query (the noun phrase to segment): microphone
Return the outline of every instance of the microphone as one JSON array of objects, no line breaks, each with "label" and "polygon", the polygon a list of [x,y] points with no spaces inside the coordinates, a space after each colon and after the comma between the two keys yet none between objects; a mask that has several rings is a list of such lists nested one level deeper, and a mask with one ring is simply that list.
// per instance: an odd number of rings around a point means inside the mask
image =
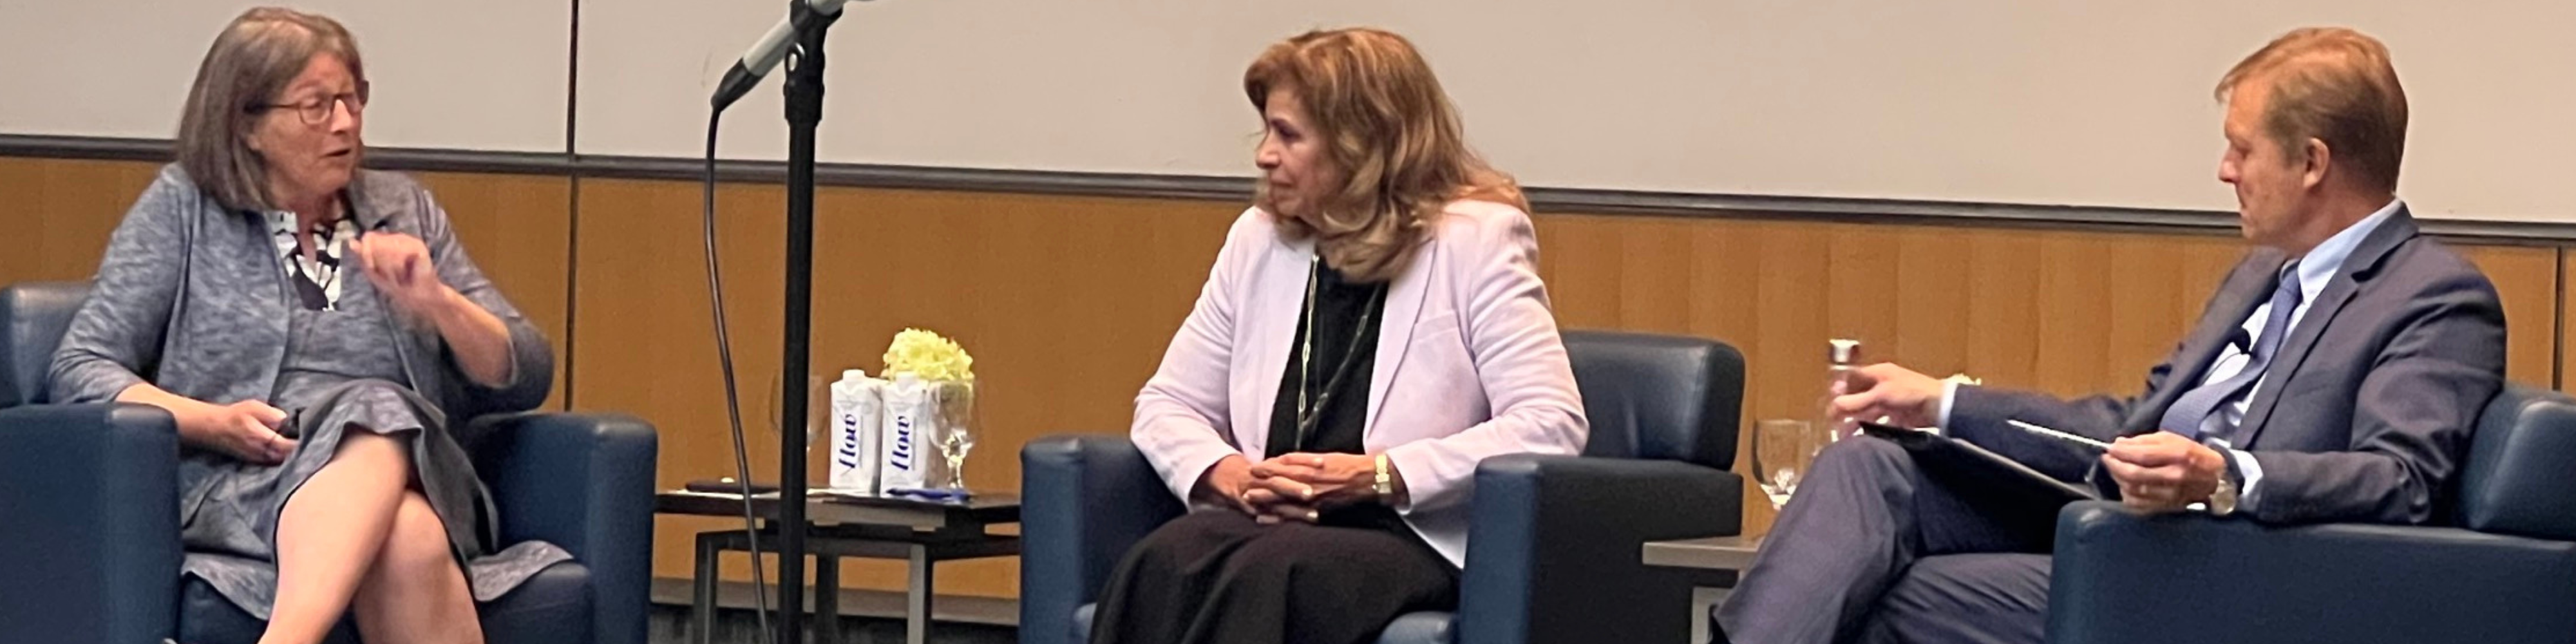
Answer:
[{"label": "microphone", "polygon": [[749,49],[724,75],[711,99],[711,104],[716,111],[722,111],[754,89],[766,74],[781,62],[792,46],[796,35],[802,26],[795,23],[795,18],[806,15],[825,16],[837,16],[846,0],[802,0],[810,12],[798,12],[777,24]]}]

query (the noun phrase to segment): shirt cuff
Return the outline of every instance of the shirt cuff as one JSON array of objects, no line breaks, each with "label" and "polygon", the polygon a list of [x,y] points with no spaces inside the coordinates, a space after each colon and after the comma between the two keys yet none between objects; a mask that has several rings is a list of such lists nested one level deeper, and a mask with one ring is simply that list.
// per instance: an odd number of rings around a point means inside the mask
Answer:
[{"label": "shirt cuff", "polygon": [[2237,511],[2242,512],[2256,504],[2258,484],[2263,475],[2260,463],[2251,453],[2243,450],[2229,449],[2241,479],[2238,494]]},{"label": "shirt cuff", "polygon": [[1955,380],[1948,380],[1943,383],[1943,393],[1938,405],[1938,414],[1936,427],[1946,433],[1949,429],[1951,414],[1958,388],[1962,383]]}]

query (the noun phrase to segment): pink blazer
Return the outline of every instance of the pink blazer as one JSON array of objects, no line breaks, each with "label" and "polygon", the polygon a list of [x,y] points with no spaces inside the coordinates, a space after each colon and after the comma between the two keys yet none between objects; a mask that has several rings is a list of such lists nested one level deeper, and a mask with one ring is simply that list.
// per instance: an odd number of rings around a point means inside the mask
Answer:
[{"label": "pink blazer", "polygon": [[[1580,452],[1589,431],[1579,394],[1536,267],[1536,240],[1528,215],[1510,206],[1480,200],[1449,202],[1414,260],[1389,288],[1370,387],[1363,444],[1369,453],[1386,453],[1409,487],[1409,505],[1396,508],[1411,526],[1452,563],[1463,567],[1473,473],[1484,458],[1517,453],[1569,455]],[[1268,457],[1267,434],[1278,386],[1290,356],[1314,243],[1280,239],[1270,214],[1254,207],[1235,222],[1189,317],[1174,338],[1158,370],[1138,396],[1131,436],[1174,493],[1185,500],[1205,471],[1227,455],[1242,454],[1257,462]]]}]

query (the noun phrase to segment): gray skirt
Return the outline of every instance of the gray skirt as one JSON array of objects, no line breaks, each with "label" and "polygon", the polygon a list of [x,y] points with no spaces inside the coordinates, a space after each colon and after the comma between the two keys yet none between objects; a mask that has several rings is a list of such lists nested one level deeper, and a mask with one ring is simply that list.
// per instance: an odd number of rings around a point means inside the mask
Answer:
[{"label": "gray skirt", "polygon": [[263,621],[271,617],[277,584],[276,533],[286,501],[333,458],[346,431],[364,431],[404,440],[413,459],[416,486],[442,521],[477,602],[490,602],[518,586],[543,568],[573,558],[560,547],[539,541],[523,542],[495,552],[491,548],[496,539],[489,496],[435,408],[410,389],[382,380],[352,380],[278,402],[291,415],[289,435],[298,445],[284,463],[274,466],[255,465],[210,452],[196,452],[188,458],[208,460],[212,473],[182,495],[195,501],[182,519],[182,539],[186,552],[181,573],[201,579],[238,607]]}]

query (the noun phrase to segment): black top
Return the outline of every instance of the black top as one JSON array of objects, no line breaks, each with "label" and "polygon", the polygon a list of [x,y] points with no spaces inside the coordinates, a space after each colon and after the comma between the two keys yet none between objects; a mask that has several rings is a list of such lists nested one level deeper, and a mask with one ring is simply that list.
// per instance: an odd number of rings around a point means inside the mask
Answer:
[{"label": "black top", "polygon": [[1272,456],[1298,452],[1365,454],[1363,440],[1369,394],[1386,293],[1385,285],[1348,283],[1337,270],[1315,261],[1311,270],[1309,298],[1305,299],[1271,418],[1267,453]]},{"label": "black top", "polygon": [[[1319,261],[1311,263],[1310,294],[1305,301],[1271,416],[1267,455],[1274,457],[1294,452],[1365,454],[1364,438],[1372,376],[1388,290],[1385,283],[1362,284],[1349,282],[1337,271]],[[1420,542],[1395,511],[1384,505],[1368,502],[1325,511],[1319,522],[1324,525],[1388,530]],[[1301,415],[1311,415],[1307,426],[1300,428]]]}]

